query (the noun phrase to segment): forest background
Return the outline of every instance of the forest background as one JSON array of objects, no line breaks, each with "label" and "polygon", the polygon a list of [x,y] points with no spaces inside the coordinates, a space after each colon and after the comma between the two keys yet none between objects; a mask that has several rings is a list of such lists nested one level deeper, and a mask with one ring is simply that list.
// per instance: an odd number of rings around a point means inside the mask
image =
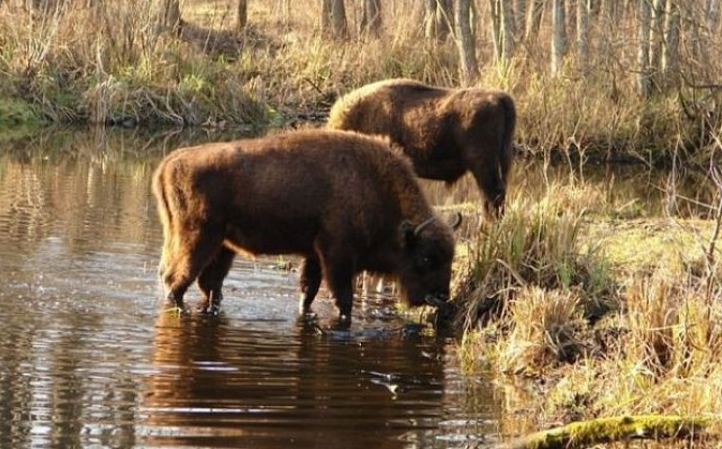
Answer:
[{"label": "forest background", "polygon": [[475,0],[392,0],[204,1],[2,0],[0,4],[0,121],[7,124],[22,122],[192,126],[282,123],[298,119],[321,118],[336,97],[363,84],[385,78],[408,77],[443,86],[485,86],[507,90],[515,97],[520,112],[517,141],[532,154],[561,149],[613,159],[661,160],[680,152],[698,162],[708,159],[722,124],[720,98],[722,65],[719,0],[676,1],[672,0]]}]

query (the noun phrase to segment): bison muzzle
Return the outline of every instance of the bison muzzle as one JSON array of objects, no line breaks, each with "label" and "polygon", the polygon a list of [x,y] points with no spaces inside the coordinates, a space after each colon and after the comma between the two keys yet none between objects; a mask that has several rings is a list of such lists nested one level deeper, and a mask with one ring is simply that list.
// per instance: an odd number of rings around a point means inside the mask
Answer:
[{"label": "bison muzzle", "polygon": [[204,312],[218,311],[222,295],[221,288],[236,253],[265,254],[296,254],[303,257],[300,279],[303,311],[309,311],[323,278],[333,295],[342,321],[350,323],[355,275],[363,270],[394,275],[398,279],[402,296],[410,305],[443,304],[448,299],[454,244],[452,227],[438,218],[422,194],[411,165],[403,155],[396,154],[380,139],[344,131],[307,130],[262,138],[210,144],[175,150],[161,162],[154,175],[153,186],[164,236],[160,272],[169,301],[182,308],[184,293],[196,279],[204,298],[200,305]]},{"label": "bison muzzle", "polygon": [[415,171],[422,178],[445,181],[451,185],[469,170],[473,174],[484,200],[485,213],[496,218],[503,212],[510,168],[516,150],[512,142],[516,121],[516,112],[513,98],[505,92],[475,88],[452,89],[430,86],[410,79],[392,79],[369,84],[351,92],[339,99],[332,107],[328,122],[328,128],[358,131],[362,133],[386,136],[412,160]]}]

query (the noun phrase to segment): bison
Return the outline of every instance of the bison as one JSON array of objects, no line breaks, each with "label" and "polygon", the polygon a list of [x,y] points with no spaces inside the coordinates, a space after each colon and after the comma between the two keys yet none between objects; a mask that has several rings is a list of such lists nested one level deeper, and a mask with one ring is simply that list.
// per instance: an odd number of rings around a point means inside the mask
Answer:
[{"label": "bison", "polygon": [[450,186],[468,171],[472,173],[483,196],[485,211],[489,216],[498,217],[503,211],[509,173],[515,150],[512,142],[516,119],[515,105],[510,95],[501,91],[474,88],[462,89],[450,89],[430,86],[410,79],[391,79],[370,84],[353,91],[339,99],[331,109],[327,127],[386,136],[412,160],[415,171],[422,178],[446,181]]},{"label": "bison", "polygon": [[154,175],[152,189],[156,199],[164,237],[160,267],[160,275],[167,292],[166,300],[183,309],[183,295],[195,279],[203,296],[199,309],[208,314],[218,311],[222,296],[221,288],[236,253],[265,254],[296,254],[304,257],[300,277],[302,311],[309,311],[323,278],[333,295],[341,322],[350,323],[354,276],[362,270],[395,275],[399,281],[403,298],[412,306],[427,304],[443,305],[448,298],[454,245],[452,226],[439,219],[423,196],[410,163],[403,155],[395,154],[384,140],[351,132],[327,130],[305,130],[261,138],[209,144],[176,150],[161,161]]}]

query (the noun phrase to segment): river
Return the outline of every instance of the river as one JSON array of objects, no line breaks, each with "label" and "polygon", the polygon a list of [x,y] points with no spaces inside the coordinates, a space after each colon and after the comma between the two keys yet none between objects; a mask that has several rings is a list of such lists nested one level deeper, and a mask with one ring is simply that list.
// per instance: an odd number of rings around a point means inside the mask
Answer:
[{"label": "river", "polygon": [[[351,330],[337,331],[328,326],[336,314],[325,291],[314,305],[319,317],[315,324],[297,318],[297,261],[292,258],[237,259],[226,283],[226,297],[220,317],[180,316],[164,309],[156,273],[162,237],[149,187],[153,169],[162,156],[178,146],[209,139],[205,136],[165,133],[149,135],[123,131],[56,131],[11,144],[0,144],[0,392],[0,447],[310,447],[339,448],[462,447],[471,442],[493,441],[500,407],[490,380],[462,375],[453,335],[439,335],[429,326],[397,311],[391,296],[378,294],[357,298]],[[193,290],[187,298],[191,303],[199,297]]]}]

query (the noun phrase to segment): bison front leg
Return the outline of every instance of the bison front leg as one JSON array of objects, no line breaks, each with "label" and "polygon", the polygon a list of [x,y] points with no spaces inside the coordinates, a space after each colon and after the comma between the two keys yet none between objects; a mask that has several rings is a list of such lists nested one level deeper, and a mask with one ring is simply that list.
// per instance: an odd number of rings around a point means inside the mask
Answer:
[{"label": "bison front leg", "polygon": [[320,263],[318,258],[314,256],[309,256],[304,259],[301,271],[300,282],[300,286],[302,294],[300,308],[301,313],[305,314],[310,312],[311,305],[315,298],[319,290],[322,278],[322,273]]},{"label": "bison front leg", "polygon": [[337,258],[331,257],[324,260],[324,264],[327,283],[335,299],[335,304],[339,313],[339,321],[342,326],[350,326],[353,301],[353,281],[355,272],[353,262],[348,258]]},{"label": "bison front leg", "polygon": [[232,265],[235,256],[235,252],[223,246],[214,258],[201,272],[198,279],[198,286],[203,294],[205,299],[199,304],[198,310],[203,313],[214,314],[218,312],[222,298],[222,284]]}]

